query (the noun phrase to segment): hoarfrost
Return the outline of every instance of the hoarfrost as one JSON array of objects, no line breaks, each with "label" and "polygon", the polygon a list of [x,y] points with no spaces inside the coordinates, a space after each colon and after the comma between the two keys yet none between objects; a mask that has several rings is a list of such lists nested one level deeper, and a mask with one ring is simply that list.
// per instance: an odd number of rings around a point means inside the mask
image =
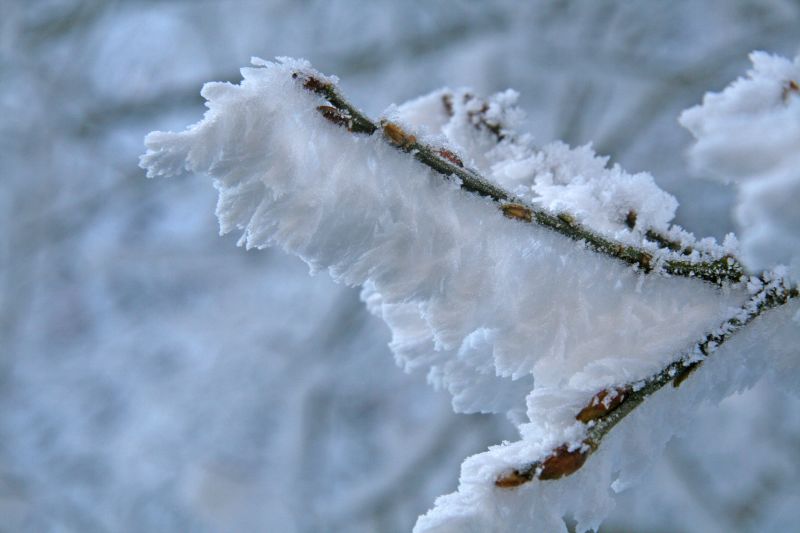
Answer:
[{"label": "hoarfrost", "polygon": [[[255,68],[244,68],[242,84],[208,83],[202,89],[209,109],[202,120],[181,133],[151,132],[141,164],[151,177],[176,175],[187,170],[212,175],[220,196],[217,209],[221,233],[242,230],[241,244],[249,248],[276,245],[306,261],[313,272],[326,269],[337,282],[363,286],[362,300],[392,328],[391,349],[405,370],[427,370],[430,382],[451,392],[456,411],[504,413],[518,425],[522,440],[494,447],[464,461],[458,492],[439,498],[435,508],[420,519],[415,531],[566,531],[562,516],[574,514],[580,530],[595,529],[614,505],[610,489],[620,490],[634,481],[700,401],[714,400],[748,385],[766,369],[740,371],[745,352],[722,346],[731,356],[712,358],[719,370],[702,372],[679,391],[662,391],[620,423],[582,470],[558,482],[531,483],[510,492],[494,487],[498,474],[542,457],[564,442],[579,447],[587,429],[574,416],[598,390],[644,379],[674,361],[692,343],[727,320],[749,295],[745,286],[718,287],[693,279],[646,274],[548,229],[506,219],[490,200],[462,191],[455,180],[447,180],[375,135],[357,135],[324,119],[316,109],[325,101],[303,88],[295,72],[334,84],[303,61],[282,59],[276,63],[254,60]],[[571,149],[558,142],[541,148],[512,130],[520,118],[512,91],[481,101],[466,91],[443,90],[387,111],[384,115],[497,182],[549,210],[569,212],[594,230],[622,241],[640,243],[648,229],[691,241],[690,235],[669,226],[677,203],[645,174],[629,175],[586,147]],[[724,247],[707,240],[693,244],[718,258],[736,244],[731,238]],[[788,348],[781,344],[766,350],[782,360]]]},{"label": "hoarfrost", "polygon": [[[519,198],[557,213],[565,211],[594,231],[621,242],[641,245],[648,230],[673,237],[697,247],[692,237],[679,229],[670,226],[678,204],[674,197],[659,188],[648,173],[628,174],[617,165],[609,166],[609,158],[597,156],[590,145],[574,148],[557,141],[538,148],[529,135],[518,135],[514,129],[524,121],[524,112],[516,106],[518,94],[513,91],[505,91],[484,99],[476,98],[470,89],[451,90],[445,89],[409,102],[392,111],[392,118],[418,130],[434,144],[441,140],[467,163]],[[704,249],[717,257],[733,251],[707,242]]]}]

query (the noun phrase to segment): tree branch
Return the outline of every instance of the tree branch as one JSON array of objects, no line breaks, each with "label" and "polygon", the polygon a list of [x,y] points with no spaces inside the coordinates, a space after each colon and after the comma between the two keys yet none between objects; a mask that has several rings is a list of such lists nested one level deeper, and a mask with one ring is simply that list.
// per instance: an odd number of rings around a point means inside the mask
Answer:
[{"label": "tree branch", "polygon": [[600,391],[575,417],[586,425],[586,436],[579,446],[564,444],[554,450],[545,458],[499,476],[494,484],[501,488],[512,488],[536,479],[544,480],[561,478],[577,471],[615,425],[629,414],[647,398],[668,384],[678,387],[696,370],[723,344],[735,334],[767,311],[788,303],[791,299],[800,296],[797,287],[790,287],[783,278],[767,279],[763,275],[760,281],[764,284],[739,310],[736,314],[711,333],[696,342],[677,360],[647,379],[609,390]]},{"label": "tree branch", "polygon": [[[411,155],[426,166],[445,177],[458,179],[462,189],[492,199],[506,217],[547,228],[573,240],[584,243],[593,250],[639,268],[647,273],[653,272],[698,279],[720,286],[746,281],[744,269],[736,259],[730,256],[698,262],[691,261],[686,258],[693,250],[652,230],[645,230],[644,239],[660,246],[658,257],[646,249],[614,241],[596,233],[578,222],[568,213],[554,213],[527,203],[469,169],[449,150],[425,144],[396,124],[388,121],[374,122],[347,101],[332,83],[322,80],[307,72],[295,72],[292,77],[302,82],[304,88],[324,98],[331,105],[322,105],[317,108],[326,119],[353,132],[372,135],[380,129],[385,140],[398,149]],[[650,396],[668,384],[678,387],[712,354],[730,338],[768,310],[781,306],[800,295],[783,277],[764,272],[759,278],[752,278],[750,283],[760,283],[760,287],[738,311],[715,330],[694,343],[673,362],[657,373],[643,380],[598,392],[576,416],[577,420],[585,425],[585,437],[579,443],[563,443],[543,458],[499,476],[494,482],[498,488],[512,488],[536,479],[543,480],[558,479],[573,473],[582,467],[589,455],[597,449],[603,439],[617,424]],[[499,142],[503,140],[504,133],[500,125],[481,123],[477,116],[477,124],[493,133]],[[636,213],[631,211],[624,222],[632,229],[636,223]],[[449,113],[452,109],[452,102],[445,98],[442,102]]]},{"label": "tree branch", "polygon": [[489,198],[497,203],[505,216],[527,223],[533,223],[549,229],[576,241],[583,242],[595,251],[637,267],[646,273],[660,272],[665,274],[700,279],[718,286],[744,281],[745,273],[739,261],[730,256],[699,262],[693,262],[681,256],[680,246],[651,231],[646,233],[650,240],[662,247],[660,251],[665,259],[657,258],[648,250],[615,241],[594,232],[578,222],[568,213],[554,213],[528,203],[486,180],[474,170],[466,168],[447,149],[439,149],[418,141],[416,137],[402,130],[400,126],[386,121],[375,123],[346,100],[338,91],[334,84],[320,79],[306,72],[295,72],[292,76],[303,84],[304,88],[326,99],[330,106],[325,105],[317,108],[325,118],[338,125],[345,127],[351,132],[371,135],[380,129],[388,142],[397,148],[410,154],[426,166],[448,178],[453,177],[459,180],[462,189]]}]

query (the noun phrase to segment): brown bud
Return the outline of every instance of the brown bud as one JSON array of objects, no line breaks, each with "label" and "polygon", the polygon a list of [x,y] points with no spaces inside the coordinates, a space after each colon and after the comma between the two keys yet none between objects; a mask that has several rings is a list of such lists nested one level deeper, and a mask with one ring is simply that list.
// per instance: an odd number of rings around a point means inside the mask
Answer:
[{"label": "brown bud", "polygon": [[786,102],[788,99],[791,93],[800,93],[800,85],[797,81],[793,80],[789,80],[783,87],[782,96],[783,101]]},{"label": "brown bud", "polygon": [[506,474],[499,476],[495,481],[495,486],[502,488],[513,488],[521,485],[529,481],[533,478],[533,467],[522,471],[516,469]]},{"label": "brown bud", "polygon": [[400,127],[395,124],[387,121],[383,126],[384,135],[394,144],[403,148],[408,148],[416,142],[415,136],[405,133]]},{"label": "brown bud", "polygon": [[324,83],[316,78],[312,77],[308,77],[304,83],[304,87],[309,90],[316,92],[322,92],[330,88],[329,84]]},{"label": "brown bud", "polygon": [[630,389],[626,387],[621,387],[609,390],[605,389],[594,395],[591,400],[576,416],[576,420],[586,423],[601,418],[615,410],[625,399]]},{"label": "brown bud", "polygon": [[544,480],[554,480],[571,474],[578,470],[585,462],[589,454],[588,450],[582,451],[582,446],[569,452],[567,445],[562,445],[551,455],[541,463],[541,470],[537,478]]},{"label": "brown bud", "polygon": [[464,166],[462,161],[456,154],[449,150],[443,148],[438,150],[437,151],[438,155],[456,165],[463,168]]},{"label": "brown bud", "polygon": [[642,253],[639,259],[639,264],[642,269],[646,272],[651,271],[653,267],[652,264],[653,257],[647,253]]},{"label": "brown bud", "polygon": [[625,221],[626,226],[631,230],[635,228],[637,220],[637,212],[634,210],[630,210],[626,216]]},{"label": "brown bud", "polygon": [[570,214],[566,213],[559,213],[557,216],[561,221],[568,225],[573,225],[575,221],[573,217]]},{"label": "brown bud", "polygon": [[501,209],[506,217],[521,220],[527,222],[532,222],[532,211],[527,207],[523,205],[515,203],[507,203],[501,205]]},{"label": "brown bud", "polygon": [[352,122],[349,116],[344,112],[332,106],[322,105],[317,107],[324,118],[337,125],[345,127],[349,130],[352,126]]},{"label": "brown bud", "polygon": [[701,361],[695,361],[689,365],[682,368],[675,377],[672,383],[674,388],[678,388],[693,372],[699,368]]},{"label": "brown bud", "polygon": [[513,488],[537,478],[541,480],[554,480],[572,474],[582,467],[589,455],[596,447],[586,440],[584,444],[589,445],[588,449],[583,445],[569,452],[569,447],[565,444],[557,448],[544,460],[534,463],[523,469],[516,469],[500,476],[495,481],[495,486],[502,488]]},{"label": "brown bud", "polygon": [[454,114],[453,101],[452,94],[448,93],[444,93],[442,97],[442,102],[448,117],[452,117]]}]

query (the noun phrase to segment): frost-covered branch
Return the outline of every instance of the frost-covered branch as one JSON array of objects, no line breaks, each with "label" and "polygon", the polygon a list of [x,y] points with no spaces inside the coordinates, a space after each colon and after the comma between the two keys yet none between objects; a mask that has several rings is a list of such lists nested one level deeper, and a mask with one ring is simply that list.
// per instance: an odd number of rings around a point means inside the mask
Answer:
[{"label": "frost-covered branch", "polygon": [[[509,522],[528,530],[564,531],[563,515],[574,514],[580,531],[596,528],[613,504],[607,489],[629,485],[701,402],[716,400],[749,385],[763,374],[797,375],[798,300],[793,278],[779,267],[748,279],[736,259],[737,240],[700,240],[670,223],[678,203],[646,174],[630,174],[585,147],[570,148],[558,142],[539,147],[513,129],[520,119],[513,91],[480,100],[467,91],[445,89],[387,110],[380,121],[369,119],[340,95],[334,79],[313,70],[307,62],[283,59],[277,63],[255,60],[239,84],[207,83],[202,90],[209,109],[201,121],[183,131],[149,133],[141,163],[151,177],[196,172],[211,175],[219,192],[217,211],[221,232],[242,231],[240,243],[250,248],[276,245],[306,261],[313,271],[327,270],[335,281],[362,287],[363,302],[392,329],[391,349],[405,370],[425,370],[430,383],[451,393],[456,412],[504,413],[517,427],[521,437],[464,460],[458,492],[441,497],[432,510],[417,521],[416,532],[507,531]],[[560,482],[525,483],[536,478]]]},{"label": "frost-covered branch", "polygon": [[[445,148],[435,148],[421,141],[397,124],[387,121],[375,123],[363,114],[342,95],[333,83],[321,80],[309,73],[296,72],[291,75],[302,82],[304,87],[324,97],[332,106],[318,106],[320,113],[327,119],[356,133],[372,134],[380,129],[391,144],[402,150],[411,154],[418,160],[438,173],[448,177],[456,177],[462,189],[490,198],[496,202],[507,217],[543,226],[575,240],[584,242],[594,250],[640,268],[645,272],[659,271],[670,275],[694,277],[716,284],[741,282],[745,271],[735,258],[727,256],[714,260],[691,261],[674,257],[675,253],[691,253],[679,244],[651,230],[646,231],[647,237],[662,248],[656,253],[627,244],[611,240],[593,231],[576,221],[574,217],[566,212],[556,214],[530,204],[488,181],[473,170],[467,168]],[[636,212],[631,210],[625,220],[632,228],[636,223]],[[498,125],[490,125],[491,132],[501,140],[503,136]],[[445,98],[446,107],[450,100]]]},{"label": "frost-covered branch", "polygon": [[676,389],[713,354],[723,344],[731,337],[767,311],[788,303],[790,299],[799,297],[798,287],[790,287],[784,277],[767,274],[772,279],[756,278],[751,282],[755,291],[753,295],[739,311],[716,330],[699,340],[677,360],[649,378],[625,385],[603,390],[593,396],[589,403],[576,415],[575,419],[586,425],[586,435],[580,444],[564,443],[542,459],[500,475],[494,484],[501,488],[513,488],[535,479],[546,480],[556,479],[572,474],[582,466],[590,454],[597,449],[605,436],[625,417],[650,396],[671,383]]}]

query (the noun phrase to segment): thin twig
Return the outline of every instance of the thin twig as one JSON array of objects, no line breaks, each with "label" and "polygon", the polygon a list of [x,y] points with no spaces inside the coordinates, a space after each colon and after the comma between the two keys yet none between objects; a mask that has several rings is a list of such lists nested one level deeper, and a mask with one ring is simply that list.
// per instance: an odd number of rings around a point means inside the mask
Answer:
[{"label": "thin twig", "polygon": [[[342,120],[347,120],[346,128],[352,132],[370,135],[381,129],[387,141],[399,149],[408,153],[433,170],[449,178],[453,176],[459,180],[462,189],[489,198],[497,203],[506,216],[545,227],[576,241],[583,242],[593,250],[639,268],[646,273],[657,271],[670,275],[701,279],[719,286],[729,283],[740,283],[744,278],[745,272],[739,261],[730,256],[703,262],[693,262],[686,259],[670,258],[658,263],[651,252],[634,246],[617,242],[593,232],[566,213],[555,214],[526,202],[485,179],[475,171],[461,166],[445,155],[443,151],[421,142],[392,123],[375,123],[346,100],[338,91],[335,85],[304,72],[294,72],[293,77],[301,81],[304,88],[324,97],[330,105],[343,114],[334,118],[324,105],[319,111],[332,122],[343,125]],[[664,246],[664,252],[675,254],[670,247],[659,239],[658,244]]]}]

